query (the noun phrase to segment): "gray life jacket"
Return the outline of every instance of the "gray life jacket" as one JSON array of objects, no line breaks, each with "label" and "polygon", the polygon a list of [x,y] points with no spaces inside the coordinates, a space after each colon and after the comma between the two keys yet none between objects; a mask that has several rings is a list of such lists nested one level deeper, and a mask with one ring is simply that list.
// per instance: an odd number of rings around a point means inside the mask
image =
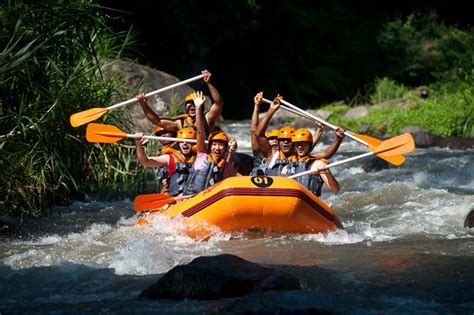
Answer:
[{"label": "gray life jacket", "polygon": [[168,177],[168,186],[169,192],[168,192],[170,196],[176,196],[184,192],[190,174],[190,170],[192,167],[192,163],[180,162],[176,164],[176,170],[172,175]]},{"label": "gray life jacket", "polygon": [[[309,190],[315,195],[319,197],[321,193],[323,182],[322,178],[317,174],[310,174],[301,176],[294,179]],[[307,161],[290,162],[288,165],[289,170],[288,175],[292,175],[303,172],[309,170],[314,162],[314,160]]]},{"label": "gray life jacket", "polygon": [[221,167],[213,161],[210,154],[206,159],[202,168],[198,170],[195,169],[194,166],[190,169],[190,173],[188,179],[185,190],[184,195],[190,195],[195,194],[200,192],[206,188],[212,186],[218,182],[223,180],[224,176],[223,172],[225,163],[222,163]]},{"label": "gray life jacket", "polygon": [[[283,176],[282,171],[282,170],[285,166],[289,164],[289,162],[287,159],[283,159],[279,158],[280,159],[276,159],[275,162],[272,167],[268,167],[268,165],[265,170],[265,175],[270,176]],[[285,176],[288,176],[290,174],[285,174]]]}]

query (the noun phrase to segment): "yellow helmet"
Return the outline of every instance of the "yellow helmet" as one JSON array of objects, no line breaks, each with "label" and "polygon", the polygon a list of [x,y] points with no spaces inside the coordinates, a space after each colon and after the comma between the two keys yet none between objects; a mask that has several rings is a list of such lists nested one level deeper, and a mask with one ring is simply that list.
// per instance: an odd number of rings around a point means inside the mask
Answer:
[{"label": "yellow helmet", "polygon": [[196,139],[196,132],[193,128],[187,127],[179,130],[177,134],[177,138],[182,139]]},{"label": "yellow helmet", "polygon": [[193,98],[195,94],[195,92],[192,92],[188,94],[185,98],[184,102],[184,106],[188,103],[192,103],[194,104]]},{"label": "yellow helmet", "polygon": [[271,138],[273,137],[278,138],[279,134],[279,130],[278,129],[275,129],[267,131],[267,135],[266,136],[267,138]]},{"label": "yellow helmet", "polygon": [[312,143],[312,136],[311,132],[307,129],[303,128],[300,128],[293,133],[292,138],[292,142],[308,142]]},{"label": "yellow helmet", "polygon": [[291,126],[285,126],[281,128],[280,127],[279,132],[278,139],[292,139],[292,136],[295,131],[295,128]]}]

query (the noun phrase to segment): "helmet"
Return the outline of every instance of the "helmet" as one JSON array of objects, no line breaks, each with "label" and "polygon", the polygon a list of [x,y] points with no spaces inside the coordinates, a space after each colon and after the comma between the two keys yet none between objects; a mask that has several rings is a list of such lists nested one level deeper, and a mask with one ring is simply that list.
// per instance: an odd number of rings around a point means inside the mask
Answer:
[{"label": "helmet", "polygon": [[209,143],[216,140],[223,141],[227,143],[229,140],[228,136],[222,131],[215,131],[210,134],[208,138]]},{"label": "helmet", "polygon": [[279,134],[279,130],[277,129],[272,129],[274,130],[269,130],[267,133],[266,137],[269,138],[275,137],[278,138]]},{"label": "helmet", "polygon": [[281,128],[280,127],[279,132],[278,139],[291,139],[294,132],[295,132],[295,128],[291,126],[285,126]]},{"label": "helmet", "polygon": [[196,139],[196,132],[193,128],[187,127],[188,128],[183,128],[179,130],[177,134],[177,138],[182,139]]},{"label": "helmet", "polygon": [[168,130],[158,126],[157,125],[154,129],[154,134],[158,136],[168,133],[172,134],[171,135],[171,137],[175,137],[176,135],[176,131],[172,130]]},{"label": "helmet", "polygon": [[308,142],[312,143],[312,136],[311,132],[307,129],[304,128],[300,128],[293,133],[292,138],[292,142]]},{"label": "helmet", "polygon": [[195,94],[195,92],[191,92],[193,93],[189,93],[185,98],[184,103],[185,106],[187,103],[191,103],[190,102],[194,104],[193,99],[193,98]]},{"label": "helmet", "polygon": [[165,129],[159,126],[157,126],[154,128],[154,132],[155,134],[160,132],[164,130]]}]

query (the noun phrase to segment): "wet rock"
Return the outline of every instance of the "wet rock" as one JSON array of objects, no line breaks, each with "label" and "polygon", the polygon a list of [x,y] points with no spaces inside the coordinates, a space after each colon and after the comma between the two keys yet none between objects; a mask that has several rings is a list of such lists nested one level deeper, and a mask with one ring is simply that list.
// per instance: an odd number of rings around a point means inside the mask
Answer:
[{"label": "wet rock", "polygon": [[0,216],[0,238],[13,236],[18,232],[20,223],[20,219],[18,218],[11,217],[5,216]]},{"label": "wet rock", "polygon": [[420,148],[437,147],[455,149],[465,149],[474,148],[474,138],[450,137],[443,137],[433,134],[429,132],[425,129],[418,126],[409,126],[401,130],[401,133],[408,133],[412,134],[416,147]]},{"label": "wet rock", "polygon": [[374,156],[367,160],[363,163],[363,168],[365,172],[376,172],[381,171],[381,170],[390,168],[390,164],[386,161],[376,156]]},{"label": "wet rock", "polygon": [[74,200],[80,201],[86,203],[90,203],[91,201],[90,197],[87,194],[87,193],[81,190],[77,191],[75,191],[71,192],[71,199]]},{"label": "wet rock", "polygon": [[276,291],[297,290],[301,289],[300,284],[296,278],[289,274],[280,270],[266,267],[244,260],[236,256],[227,254],[210,257],[200,257],[195,259],[187,265],[178,266],[174,268],[167,273],[159,280],[141,293],[140,297],[151,299],[175,299],[180,300],[185,299],[210,300],[243,296],[255,292]]},{"label": "wet rock", "polygon": [[249,175],[254,166],[254,158],[251,156],[247,154],[236,152],[233,154],[232,161],[234,167],[237,171],[238,172],[243,175]]},{"label": "wet rock", "polygon": [[471,209],[466,218],[464,222],[464,227],[470,228],[474,227],[474,209]]},{"label": "wet rock", "polygon": [[350,119],[355,119],[367,116],[369,113],[369,108],[366,106],[358,106],[347,111],[343,116],[343,118]]}]

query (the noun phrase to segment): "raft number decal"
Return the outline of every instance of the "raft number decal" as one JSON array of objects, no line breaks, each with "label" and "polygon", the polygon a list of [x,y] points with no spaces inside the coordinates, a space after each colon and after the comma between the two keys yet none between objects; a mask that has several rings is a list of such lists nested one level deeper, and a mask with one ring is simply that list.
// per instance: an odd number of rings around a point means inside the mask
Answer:
[{"label": "raft number decal", "polygon": [[273,183],[273,179],[271,177],[263,176],[255,176],[251,177],[251,182],[256,186],[262,188],[270,187]]}]

